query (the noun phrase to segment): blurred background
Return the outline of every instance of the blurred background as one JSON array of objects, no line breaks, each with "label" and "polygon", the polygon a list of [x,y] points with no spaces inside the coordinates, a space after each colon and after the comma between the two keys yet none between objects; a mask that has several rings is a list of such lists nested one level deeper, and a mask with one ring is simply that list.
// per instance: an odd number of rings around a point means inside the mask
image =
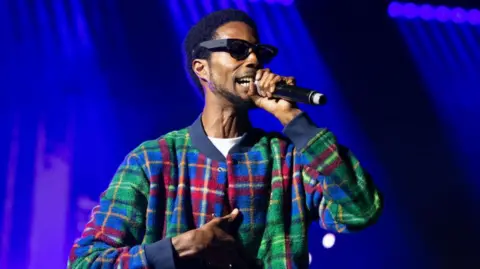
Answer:
[{"label": "blurred background", "polygon": [[[0,0],[0,269],[65,268],[70,246],[83,228],[91,209],[125,155],[143,141],[191,124],[201,111],[203,100],[187,78],[183,65],[181,43],[188,29],[204,15],[215,10],[231,7],[246,10],[259,24],[262,41],[280,47],[279,57],[269,66],[277,73],[295,76],[299,85],[321,91],[330,97],[325,107],[304,107],[318,124],[334,131],[341,142],[353,150],[373,175],[386,200],[384,214],[376,225],[360,233],[347,235],[328,235],[314,222],[310,235],[311,268],[479,268],[479,252],[480,131],[480,0],[429,0],[412,2],[308,0],[159,0],[152,1],[100,0]],[[253,111],[254,125],[279,131],[281,127],[275,119],[261,111]]]}]

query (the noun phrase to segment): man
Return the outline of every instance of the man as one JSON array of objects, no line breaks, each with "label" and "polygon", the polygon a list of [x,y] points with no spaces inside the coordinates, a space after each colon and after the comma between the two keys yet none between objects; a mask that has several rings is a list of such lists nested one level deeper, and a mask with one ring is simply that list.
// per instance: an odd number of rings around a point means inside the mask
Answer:
[{"label": "man", "polygon": [[[308,268],[307,232],[310,223],[318,219],[323,228],[339,232],[357,231],[372,223],[379,215],[381,208],[381,198],[366,173],[352,153],[339,145],[331,132],[317,127],[294,103],[270,98],[277,82],[293,84],[294,78],[279,76],[262,67],[277,54],[274,47],[260,44],[255,23],[243,12],[236,10],[222,10],[208,15],[190,30],[185,41],[187,66],[193,78],[204,91],[205,104],[202,114],[190,127],[168,133],[155,140],[145,142],[128,154],[102,197],[80,239],[75,242],[68,263],[68,268],[255,268]],[[264,109],[277,118],[285,127],[282,134],[265,132],[250,126],[248,110],[254,107]]]}]

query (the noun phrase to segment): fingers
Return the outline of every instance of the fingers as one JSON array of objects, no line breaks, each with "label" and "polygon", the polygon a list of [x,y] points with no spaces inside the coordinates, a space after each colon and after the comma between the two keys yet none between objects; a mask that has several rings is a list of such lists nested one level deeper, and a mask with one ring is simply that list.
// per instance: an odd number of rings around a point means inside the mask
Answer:
[{"label": "fingers", "polygon": [[262,77],[264,73],[270,73],[270,69],[268,68],[264,68],[266,69],[261,69],[257,70],[256,74],[255,81],[260,81],[260,80]]},{"label": "fingers", "polygon": [[267,78],[270,74],[272,74],[269,68],[267,68],[258,70],[257,71],[254,84],[255,84],[257,90],[257,94],[262,97],[266,97],[267,95],[263,85],[264,85],[265,82]]},{"label": "fingers", "polygon": [[288,85],[296,85],[296,81],[295,78],[290,76],[291,77],[283,77],[282,80],[283,81]]},{"label": "fingers", "polygon": [[215,218],[205,225],[203,229],[207,229],[212,234],[210,243],[207,243],[208,247],[202,251],[202,257],[207,263],[209,268],[237,268],[246,269],[251,268],[248,263],[249,260],[244,254],[240,245],[228,231],[228,228],[233,224],[232,222],[237,219],[240,213],[238,209],[234,209],[231,213],[225,216]]},{"label": "fingers", "polygon": [[218,226],[222,229],[227,232],[233,232],[234,226],[234,222],[238,219],[239,211],[238,209],[234,209],[231,213],[227,215],[220,218],[220,222]]},{"label": "fingers", "polygon": [[247,94],[247,95],[251,97],[257,95],[257,87],[254,80],[251,84],[250,82],[249,88]]},{"label": "fingers", "polygon": [[235,241],[234,237],[229,234],[223,229],[220,227],[214,227],[213,230],[215,236],[214,237],[214,244],[217,245],[232,245],[236,242]]},{"label": "fingers", "polygon": [[225,222],[232,222],[236,219],[239,214],[239,210],[237,209],[233,209],[231,213],[222,217],[215,217],[215,214],[212,214],[213,218],[210,222],[212,222],[215,224],[217,224]]},{"label": "fingers", "polygon": [[231,213],[227,215],[222,217],[221,219],[224,221],[233,222],[237,217],[239,213],[239,211],[236,207]]},{"label": "fingers", "polygon": [[239,213],[240,213],[238,209],[234,209],[231,213],[222,217],[215,217],[210,221],[203,226],[208,229],[212,229],[214,227],[218,227],[227,232],[234,228],[233,226],[235,221],[238,217]]},{"label": "fingers", "polygon": [[295,81],[294,77],[283,77],[278,75],[271,72],[267,67],[266,69],[262,69],[257,71],[255,79],[255,84],[257,88],[258,95],[262,97],[266,97],[271,98],[273,93],[275,92],[275,88],[277,83],[282,81],[289,85],[295,85]]},{"label": "fingers", "polygon": [[219,268],[229,268],[229,265],[234,263],[238,259],[234,256],[237,255],[236,248],[235,239],[230,235],[218,227],[214,226],[212,229],[215,235],[213,240],[207,249],[203,253],[204,259],[208,262],[210,267]]},{"label": "fingers", "polygon": [[266,68],[268,69],[258,70],[256,76],[255,81],[256,87],[257,85],[258,94],[263,97],[271,97],[273,92],[275,89],[275,84],[281,80],[281,77],[273,73],[271,73],[270,69]]}]

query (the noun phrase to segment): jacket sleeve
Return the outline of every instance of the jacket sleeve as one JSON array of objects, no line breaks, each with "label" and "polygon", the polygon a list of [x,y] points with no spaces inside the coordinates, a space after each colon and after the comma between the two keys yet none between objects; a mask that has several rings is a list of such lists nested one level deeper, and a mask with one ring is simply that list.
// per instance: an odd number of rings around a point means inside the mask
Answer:
[{"label": "jacket sleeve", "polygon": [[146,215],[148,206],[149,183],[136,154],[130,153],[119,167],[106,191],[102,193],[99,205],[92,210],[91,217],[80,238],[76,240],[71,250],[67,267],[69,269],[119,268],[140,269],[152,268],[157,269],[168,269],[175,268],[174,253],[170,239],[166,238],[152,244],[145,245],[141,244],[146,231]]},{"label": "jacket sleeve", "polygon": [[326,129],[318,128],[305,113],[301,113],[285,126],[284,133],[293,143],[295,148],[295,162],[300,167],[306,193],[307,207],[312,217],[320,220],[320,224],[324,229],[340,233],[353,232],[366,227],[375,222],[382,210],[382,198],[368,174],[350,150],[338,144],[334,135]]}]

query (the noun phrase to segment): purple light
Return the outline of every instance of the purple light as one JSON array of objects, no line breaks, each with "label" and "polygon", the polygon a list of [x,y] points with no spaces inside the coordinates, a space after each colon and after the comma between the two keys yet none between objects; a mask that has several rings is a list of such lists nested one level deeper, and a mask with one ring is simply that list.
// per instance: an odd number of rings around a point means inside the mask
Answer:
[{"label": "purple light", "polygon": [[473,25],[480,25],[480,11],[478,10],[473,9],[468,12],[468,21]]},{"label": "purple light", "polygon": [[388,14],[393,18],[404,17],[408,19],[414,19],[419,18],[425,20],[436,20],[440,22],[451,22],[459,24],[468,22],[473,25],[480,25],[480,11],[476,9],[468,10],[458,7],[450,8],[443,6],[434,7],[428,4],[422,5],[417,5],[413,3],[406,3],[392,2],[388,7]]},{"label": "purple light", "polygon": [[403,13],[403,5],[401,3],[393,2],[389,5],[388,10],[388,12],[391,17],[398,17],[402,15]]},{"label": "purple light", "polygon": [[292,5],[295,1],[296,0],[250,0],[248,1],[253,3],[260,2],[264,2],[268,4],[280,4],[286,6]]},{"label": "purple light", "polygon": [[424,20],[432,20],[435,16],[435,9],[430,5],[423,5],[418,9],[420,9],[419,12],[420,18]]},{"label": "purple light", "polygon": [[467,19],[467,13],[464,9],[460,8],[454,8],[451,13],[452,17],[452,21],[456,23],[462,23],[466,21]]},{"label": "purple light", "polygon": [[419,11],[418,7],[414,4],[413,3],[409,3],[404,6],[404,14],[406,18],[410,19],[418,17]]},{"label": "purple light", "polygon": [[439,6],[436,10],[435,14],[438,21],[443,22],[445,22],[449,20],[450,18],[450,10],[446,7],[442,6]]}]

